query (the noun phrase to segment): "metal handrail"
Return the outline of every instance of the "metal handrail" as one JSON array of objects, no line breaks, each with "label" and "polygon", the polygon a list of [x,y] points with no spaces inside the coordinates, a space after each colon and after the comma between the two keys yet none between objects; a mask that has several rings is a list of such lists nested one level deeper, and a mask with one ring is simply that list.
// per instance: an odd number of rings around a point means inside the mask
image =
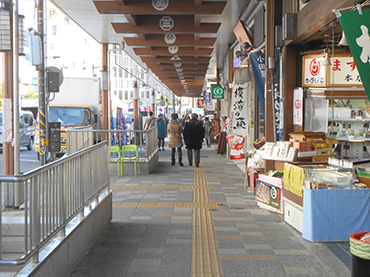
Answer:
[{"label": "metal handrail", "polygon": [[0,176],[0,208],[2,206],[3,195],[2,190],[3,186],[13,187],[17,184],[21,184],[24,192],[24,202],[25,206],[23,222],[24,226],[24,241],[23,256],[18,259],[3,259],[2,256],[2,230],[3,224],[2,222],[3,216],[1,208],[0,209],[0,265],[21,265],[33,257],[33,262],[37,263],[39,259],[38,255],[43,246],[50,242],[53,237],[60,232],[64,235],[67,224],[77,216],[84,215],[84,210],[93,203],[98,204],[109,194],[110,187],[109,178],[109,159],[107,142],[105,141],[80,151],[21,175],[9,176]]},{"label": "metal handrail", "polygon": [[142,162],[143,159],[150,160],[158,150],[157,143],[157,126],[153,126],[147,130],[100,130],[78,129],[70,129],[66,130],[67,136],[66,140],[67,146],[67,153],[72,153],[77,150],[83,149],[88,146],[94,143],[93,137],[100,137],[104,134],[109,137],[108,142],[110,146],[118,145],[121,146],[125,144],[137,144],[139,151],[139,158]]}]

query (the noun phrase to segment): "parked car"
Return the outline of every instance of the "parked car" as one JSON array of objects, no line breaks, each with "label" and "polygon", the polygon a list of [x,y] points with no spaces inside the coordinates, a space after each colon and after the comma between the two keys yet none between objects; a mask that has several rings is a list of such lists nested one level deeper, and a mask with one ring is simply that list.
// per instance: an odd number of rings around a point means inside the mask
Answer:
[{"label": "parked car", "polygon": [[[28,150],[32,150],[34,145],[35,133],[35,121],[32,112],[26,111],[20,111],[19,116],[19,135],[20,147],[27,147]],[[0,146],[2,149],[3,145],[3,114],[1,110],[0,112]]]}]

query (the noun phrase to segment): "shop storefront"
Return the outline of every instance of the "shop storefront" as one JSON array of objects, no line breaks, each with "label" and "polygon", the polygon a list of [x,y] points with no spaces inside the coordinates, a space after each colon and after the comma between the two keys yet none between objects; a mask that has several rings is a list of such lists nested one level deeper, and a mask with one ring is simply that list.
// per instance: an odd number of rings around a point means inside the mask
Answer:
[{"label": "shop storefront", "polygon": [[[348,241],[351,233],[370,230],[369,209],[370,195],[370,103],[362,82],[364,75],[360,75],[353,56],[348,46],[337,45],[342,36],[338,32],[338,22],[334,21],[332,14],[328,14],[327,25],[315,34],[311,34],[308,27],[314,24],[303,20],[311,8],[309,3],[297,18],[297,39],[293,44],[284,46],[282,50],[281,73],[281,82],[282,110],[286,113],[281,115],[283,130],[281,137],[276,135],[274,140],[270,139],[262,146],[263,142],[252,152],[247,162],[246,184],[255,194],[260,207],[284,214],[285,221],[303,234],[303,238],[312,242],[339,241]],[[266,120],[273,120],[276,127],[277,118],[267,117]],[[332,1],[332,9],[336,9],[336,4]]]}]

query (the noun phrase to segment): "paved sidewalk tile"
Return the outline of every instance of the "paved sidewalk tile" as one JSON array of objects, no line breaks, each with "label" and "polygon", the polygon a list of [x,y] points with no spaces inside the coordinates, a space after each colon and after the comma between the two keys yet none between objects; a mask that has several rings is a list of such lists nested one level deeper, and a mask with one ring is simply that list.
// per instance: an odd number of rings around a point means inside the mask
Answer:
[{"label": "paved sidewalk tile", "polygon": [[197,168],[188,166],[188,161],[184,160],[184,166],[171,166],[170,151],[159,152],[159,162],[151,175],[130,176],[117,178],[112,170],[113,216],[111,224],[83,258],[70,272],[69,277],[98,276],[154,277],[192,276],[223,276],[227,277],[258,276],[350,276],[350,255],[348,243],[311,243],[303,239],[300,233],[284,222],[282,215],[259,208],[253,194],[244,188],[245,174],[236,163],[227,161],[226,157],[217,155],[217,151],[214,147],[201,149],[201,166]]}]

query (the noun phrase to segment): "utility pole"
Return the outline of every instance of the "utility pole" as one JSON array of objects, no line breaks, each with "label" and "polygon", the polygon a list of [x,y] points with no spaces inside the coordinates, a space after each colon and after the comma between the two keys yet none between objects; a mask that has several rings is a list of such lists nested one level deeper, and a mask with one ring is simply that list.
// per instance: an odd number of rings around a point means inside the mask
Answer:
[{"label": "utility pole", "polygon": [[45,165],[47,161],[47,147],[48,143],[47,136],[47,120],[46,101],[45,78],[45,66],[44,43],[44,5],[43,0],[39,0],[37,7],[37,30],[40,37],[41,43],[41,64],[36,67],[38,72],[38,90],[39,96],[38,94],[39,101],[38,112],[39,120],[38,124],[39,128],[40,148],[39,154],[40,160],[40,166]]}]

